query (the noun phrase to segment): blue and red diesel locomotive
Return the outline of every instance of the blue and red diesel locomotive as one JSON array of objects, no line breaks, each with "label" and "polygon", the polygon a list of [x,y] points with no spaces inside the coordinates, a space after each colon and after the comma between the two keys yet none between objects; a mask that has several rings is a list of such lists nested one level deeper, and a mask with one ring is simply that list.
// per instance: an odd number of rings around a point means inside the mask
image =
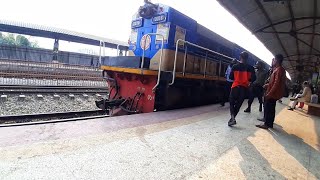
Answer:
[{"label": "blue and red diesel locomotive", "polygon": [[[101,67],[103,71],[103,75],[107,81],[110,89],[109,98],[95,103],[100,108],[115,112],[136,113],[143,113],[156,111],[215,103],[222,100],[225,82],[224,73],[229,63],[234,59],[238,58],[240,54],[244,49],[220,36],[201,25],[194,20],[171,7],[165,5],[146,2],[133,17],[131,26],[132,30],[129,42],[129,56],[124,56],[110,57],[102,61]],[[250,53],[249,64],[254,65],[259,59]]]}]

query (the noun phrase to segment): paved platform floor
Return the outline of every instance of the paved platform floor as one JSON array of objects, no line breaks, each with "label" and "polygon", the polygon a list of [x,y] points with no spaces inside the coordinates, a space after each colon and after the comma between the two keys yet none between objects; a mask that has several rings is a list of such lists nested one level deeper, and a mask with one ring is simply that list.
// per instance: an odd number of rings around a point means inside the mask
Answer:
[{"label": "paved platform floor", "polygon": [[284,105],[278,103],[275,129],[269,130],[256,129],[255,124],[260,123],[255,119],[261,115],[255,105],[251,114],[244,113],[242,109],[238,116],[238,124],[232,128],[228,127],[229,111],[228,106],[222,108],[216,105],[188,109],[110,118],[87,121],[19,127],[5,128],[0,128],[0,179],[140,179],[224,179],[320,179],[320,118],[311,116],[300,110],[292,112],[287,110]]}]

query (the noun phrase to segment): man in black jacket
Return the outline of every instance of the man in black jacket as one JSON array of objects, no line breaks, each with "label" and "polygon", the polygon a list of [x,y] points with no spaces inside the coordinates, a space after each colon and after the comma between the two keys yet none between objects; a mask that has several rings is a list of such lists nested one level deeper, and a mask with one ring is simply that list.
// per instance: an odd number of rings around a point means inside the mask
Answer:
[{"label": "man in black jacket", "polygon": [[230,75],[230,79],[234,81],[233,82],[231,89],[230,98],[230,110],[231,118],[228,123],[228,127],[236,124],[236,119],[235,119],[238,113],[247,94],[248,89],[250,82],[251,82],[255,81],[256,77],[255,75],[254,68],[250,65],[247,64],[248,56],[249,56],[247,52],[242,52],[240,55],[240,63],[237,64],[233,66]]},{"label": "man in black jacket", "polygon": [[256,71],[255,76],[256,74],[256,80],[250,85],[249,92],[248,106],[247,108],[244,112],[250,113],[251,111],[251,106],[253,102],[255,97],[257,97],[260,105],[259,108],[260,113],[262,111],[263,99],[262,101],[264,91],[263,86],[268,76],[268,72],[264,69],[263,64],[262,62],[258,61],[256,64],[255,69],[256,67]]}]

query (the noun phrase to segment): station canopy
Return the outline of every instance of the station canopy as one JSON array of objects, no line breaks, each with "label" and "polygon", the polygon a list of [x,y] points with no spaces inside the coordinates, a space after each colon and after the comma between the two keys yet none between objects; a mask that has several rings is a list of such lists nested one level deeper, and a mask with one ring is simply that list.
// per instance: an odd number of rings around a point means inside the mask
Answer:
[{"label": "station canopy", "polygon": [[217,1],[232,14],[258,38],[273,54],[281,53],[285,56],[284,65],[285,69],[288,71],[292,79],[301,81],[310,79],[312,73],[319,71],[320,65],[320,3],[316,0],[285,0],[281,1],[277,0],[219,0]]}]

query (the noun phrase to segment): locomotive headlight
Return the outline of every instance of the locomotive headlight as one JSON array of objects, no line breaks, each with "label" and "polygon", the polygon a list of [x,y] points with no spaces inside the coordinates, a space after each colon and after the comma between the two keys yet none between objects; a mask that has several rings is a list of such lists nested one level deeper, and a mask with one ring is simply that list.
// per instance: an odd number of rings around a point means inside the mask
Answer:
[{"label": "locomotive headlight", "polygon": [[152,18],[152,23],[155,24],[159,23],[166,22],[167,18],[167,14],[161,14],[159,15],[158,15]]}]

